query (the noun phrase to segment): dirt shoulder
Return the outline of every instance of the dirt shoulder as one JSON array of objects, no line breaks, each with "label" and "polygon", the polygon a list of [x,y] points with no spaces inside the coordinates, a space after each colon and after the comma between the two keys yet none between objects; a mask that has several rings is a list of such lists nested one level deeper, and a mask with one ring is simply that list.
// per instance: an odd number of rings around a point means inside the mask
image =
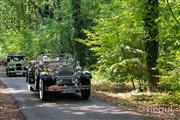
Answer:
[{"label": "dirt shoulder", "polygon": [[6,88],[0,80],[0,120],[25,120],[25,118],[18,107],[18,106],[13,98],[13,97],[8,94],[7,94],[6,90],[7,90]]},{"label": "dirt shoulder", "polygon": [[163,105],[151,104],[147,104],[143,102],[139,101],[135,101],[133,98],[134,93],[129,93],[131,92],[125,93],[113,93],[105,91],[98,90],[94,88],[92,88],[92,96],[102,101],[109,103],[113,105],[118,106],[121,108],[131,110],[150,117],[151,118],[155,120],[180,120],[180,107],[178,106],[171,106]]},{"label": "dirt shoulder", "polygon": [[121,108],[127,109],[141,114],[144,115],[150,116],[150,118],[152,118],[156,120],[180,120],[180,100],[179,102],[180,97],[178,93],[177,94],[173,94],[156,92],[141,92],[133,89],[132,84],[130,83],[118,84],[115,82],[113,82],[102,75],[97,73],[93,73],[94,77],[92,81],[92,96],[102,101],[109,103],[113,105],[118,106]]}]

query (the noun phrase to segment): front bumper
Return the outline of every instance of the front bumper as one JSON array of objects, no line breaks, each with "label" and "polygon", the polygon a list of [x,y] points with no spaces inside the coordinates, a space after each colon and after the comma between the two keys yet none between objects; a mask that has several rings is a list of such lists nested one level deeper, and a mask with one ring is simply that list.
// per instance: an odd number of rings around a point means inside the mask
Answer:
[{"label": "front bumper", "polygon": [[27,73],[27,71],[25,70],[16,70],[12,71],[8,71],[8,73],[16,75],[26,75]]},{"label": "front bumper", "polygon": [[45,91],[52,92],[69,93],[76,93],[81,91],[82,90],[87,90],[91,88],[91,86],[90,85],[86,85],[74,86],[63,86],[54,85],[50,86],[47,86],[45,89]]}]

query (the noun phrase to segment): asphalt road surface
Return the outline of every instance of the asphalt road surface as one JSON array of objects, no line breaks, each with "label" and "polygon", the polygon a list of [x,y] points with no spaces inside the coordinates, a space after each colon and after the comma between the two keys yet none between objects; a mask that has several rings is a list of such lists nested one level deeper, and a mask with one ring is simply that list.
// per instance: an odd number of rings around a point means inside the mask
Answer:
[{"label": "asphalt road surface", "polygon": [[81,100],[79,96],[77,95],[64,95],[54,94],[55,99],[49,101],[43,102],[39,100],[39,97],[37,92],[32,92],[28,91],[26,82],[25,81],[25,77],[5,77],[7,76],[1,74],[0,79],[8,88],[8,93],[10,93],[14,98],[17,102],[20,108],[20,109],[26,118],[26,119],[31,120],[150,120],[150,118],[144,117],[132,112],[127,110],[123,110],[117,107],[115,107],[101,101],[99,101],[93,98],[91,98],[88,100]]}]

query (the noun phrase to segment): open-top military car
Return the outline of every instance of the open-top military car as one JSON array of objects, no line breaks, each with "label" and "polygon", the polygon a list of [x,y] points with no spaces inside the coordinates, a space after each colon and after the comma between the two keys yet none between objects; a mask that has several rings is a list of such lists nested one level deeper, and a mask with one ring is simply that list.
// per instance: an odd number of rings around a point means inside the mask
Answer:
[{"label": "open-top military car", "polygon": [[6,65],[6,72],[7,76],[16,75],[24,75],[25,77],[27,70],[27,65],[25,61],[25,56],[23,55],[9,55],[7,56]]},{"label": "open-top military car", "polygon": [[90,95],[91,87],[91,81],[90,81],[92,77],[89,71],[83,71],[78,62],[74,62],[76,61],[69,55],[60,55],[55,59],[50,59],[45,55],[38,60],[30,61],[30,68],[29,66],[26,82],[27,80],[29,90],[34,91],[32,90],[36,90],[39,91],[39,95],[41,100],[48,100],[49,97],[53,97],[50,94],[54,92],[59,93],[81,93],[81,97],[84,99],[88,99]]}]

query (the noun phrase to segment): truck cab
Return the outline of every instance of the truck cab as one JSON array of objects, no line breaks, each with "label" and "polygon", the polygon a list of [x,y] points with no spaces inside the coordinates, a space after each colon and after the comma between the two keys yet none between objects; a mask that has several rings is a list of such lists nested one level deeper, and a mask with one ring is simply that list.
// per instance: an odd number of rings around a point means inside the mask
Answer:
[{"label": "truck cab", "polygon": [[7,56],[6,65],[6,75],[9,77],[13,75],[21,75],[25,76],[27,72],[27,66],[25,60],[25,56],[23,55],[9,55]]}]

